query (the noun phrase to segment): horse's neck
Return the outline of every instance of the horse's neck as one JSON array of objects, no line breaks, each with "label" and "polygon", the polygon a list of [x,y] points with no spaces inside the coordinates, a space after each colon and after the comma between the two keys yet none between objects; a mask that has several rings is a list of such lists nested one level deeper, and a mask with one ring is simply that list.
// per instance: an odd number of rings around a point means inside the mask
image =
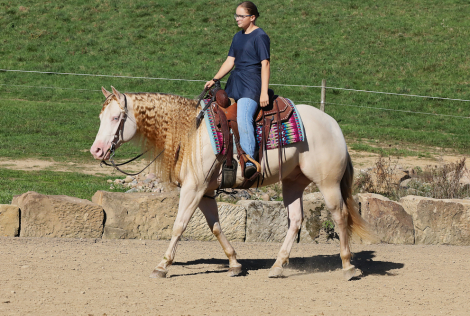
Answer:
[{"label": "horse's neck", "polygon": [[189,126],[194,120],[195,114],[195,101],[183,98],[175,95],[152,93],[137,93],[135,94],[130,94],[134,116],[136,120],[138,132],[151,142],[158,148],[164,148],[166,142],[172,139],[172,141],[180,141],[181,136],[188,133]]}]

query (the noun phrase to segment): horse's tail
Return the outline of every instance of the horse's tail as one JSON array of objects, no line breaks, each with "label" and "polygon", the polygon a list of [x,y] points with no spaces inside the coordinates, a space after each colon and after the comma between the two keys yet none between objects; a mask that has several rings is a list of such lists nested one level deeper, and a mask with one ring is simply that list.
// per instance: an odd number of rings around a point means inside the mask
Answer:
[{"label": "horse's tail", "polygon": [[364,240],[374,241],[376,239],[375,235],[371,232],[369,228],[369,224],[363,219],[359,213],[358,206],[352,195],[354,171],[351,159],[348,153],[347,160],[347,164],[345,172],[341,180],[340,185],[341,194],[346,207],[342,207],[348,214],[348,226],[347,228],[349,236],[354,235]]}]

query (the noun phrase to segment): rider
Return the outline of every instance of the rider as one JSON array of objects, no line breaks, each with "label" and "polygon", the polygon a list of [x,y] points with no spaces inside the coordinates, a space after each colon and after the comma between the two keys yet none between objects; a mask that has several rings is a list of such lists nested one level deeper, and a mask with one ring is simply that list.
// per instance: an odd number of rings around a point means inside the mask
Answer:
[{"label": "rider", "polygon": [[[222,65],[213,80],[208,81],[205,85],[205,88],[210,88],[216,81],[221,79],[235,67],[231,73],[226,85],[225,89],[229,97],[234,98],[237,102],[237,118],[240,140],[240,145],[247,155],[254,157],[256,143],[255,139],[254,122],[254,116],[259,105],[263,107],[267,106],[269,102],[268,89],[270,74],[270,40],[267,34],[260,28],[256,25],[256,21],[259,16],[258,10],[255,4],[249,1],[246,1],[239,4],[236,10],[235,19],[238,25],[242,30],[235,34],[226,60]],[[257,171],[257,167],[249,160],[245,166],[245,178],[249,178]]]}]

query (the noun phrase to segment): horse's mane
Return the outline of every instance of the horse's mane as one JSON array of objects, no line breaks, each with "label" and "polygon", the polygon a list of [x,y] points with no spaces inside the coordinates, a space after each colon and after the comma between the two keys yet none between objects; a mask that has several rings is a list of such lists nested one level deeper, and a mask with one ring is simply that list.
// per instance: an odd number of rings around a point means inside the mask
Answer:
[{"label": "horse's mane", "polygon": [[182,183],[180,176],[182,168],[188,168],[194,172],[194,167],[193,167],[197,138],[195,118],[198,111],[196,108],[196,100],[184,98],[176,95],[155,93],[134,93],[130,94],[126,94],[132,101],[137,127],[137,133],[141,135],[142,145],[152,152],[154,156],[164,150],[162,157],[156,160],[156,172],[162,181],[176,181]]}]

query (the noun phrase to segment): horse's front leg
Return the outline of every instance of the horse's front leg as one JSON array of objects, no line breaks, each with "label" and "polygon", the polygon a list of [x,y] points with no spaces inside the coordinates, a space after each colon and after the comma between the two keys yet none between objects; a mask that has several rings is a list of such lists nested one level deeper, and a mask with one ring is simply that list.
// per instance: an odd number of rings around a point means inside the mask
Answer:
[{"label": "horse's front leg", "polygon": [[177,245],[191,218],[203,195],[205,190],[197,191],[194,184],[183,184],[180,193],[180,198],[178,212],[174,224],[170,244],[162,260],[154,270],[150,276],[153,278],[165,278],[168,272],[167,267],[172,264],[175,256]]},{"label": "horse's front leg", "polygon": [[222,247],[229,260],[229,265],[228,276],[236,276],[240,274],[242,266],[237,260],[235,251],[222,231],[219,219],[218,210],[217,204],[214,198],[207,197],[203,197],[199,203],[199,207],[203,213],[212,232],[218,240]]}]

